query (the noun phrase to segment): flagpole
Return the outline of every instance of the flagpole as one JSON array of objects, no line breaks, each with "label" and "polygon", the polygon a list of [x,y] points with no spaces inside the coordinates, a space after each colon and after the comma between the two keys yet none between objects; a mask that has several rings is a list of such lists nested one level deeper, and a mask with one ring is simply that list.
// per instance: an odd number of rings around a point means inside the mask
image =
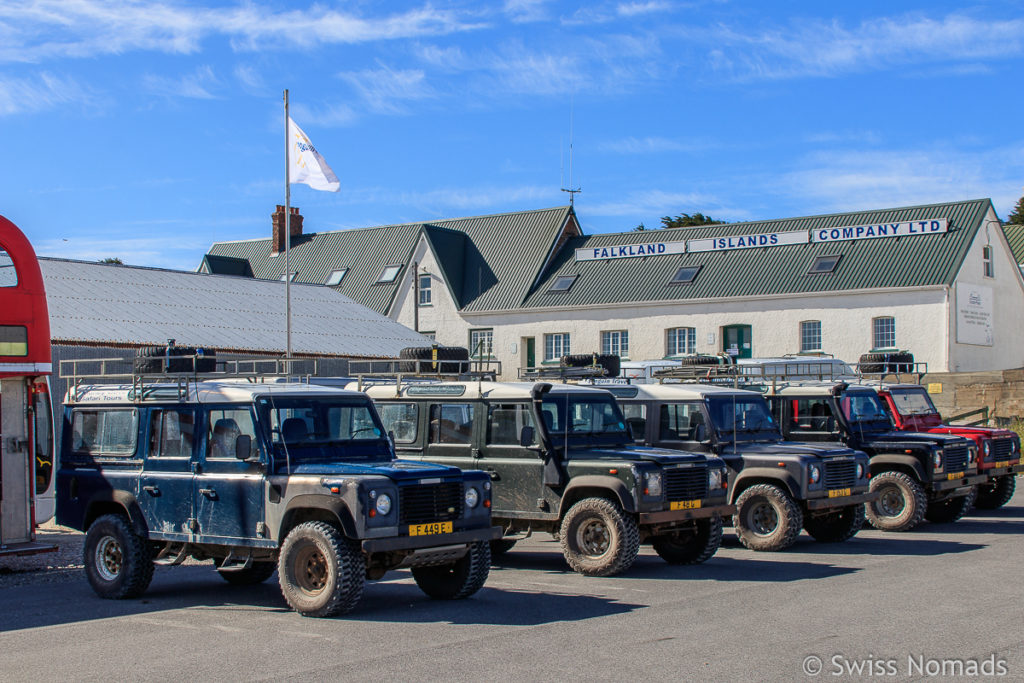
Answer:
[{"label": "flagpole", "polygon": [[[290,182],[289,175],[290,171],[289,144],[289,91],[285,88],[284,95],[285,158],[285,223],[284,227],[285,253],[286,329],[286,358],[292,358],[290,283],[291,279],[290,260]],[[290,368],[286,368],[286,372],[290,372]]]}]

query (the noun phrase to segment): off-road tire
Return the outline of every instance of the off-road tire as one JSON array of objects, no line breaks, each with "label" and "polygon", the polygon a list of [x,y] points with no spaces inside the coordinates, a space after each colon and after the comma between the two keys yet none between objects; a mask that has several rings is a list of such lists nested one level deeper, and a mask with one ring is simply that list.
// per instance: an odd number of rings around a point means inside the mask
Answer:
[{"label": "off-road tire", "polygon": [[[198,351],[196,347],[186,346],[148,346],[137,349],[134,361],[134,369],[136,373],[189,372],[214,372],[216,368],[216,354],[214,350],[204,350],[202,358],[196,357]],[[165,371],[165,360],[167,366]]]},{"label": "off-road tire", "polygon": [[717,551],[721,543],[723,532],[723,523],[720,516],[716,515],[710,518],[695,520],[694,528],[653,537],[652,543],[655,550],[662,559],[671,564],[682,565],[700,564],[711,558]]},{"label": "off-road tire", "polygon": [[218,573],[228,584],[239,586],[245,586],[254,585],[262,583],[272,576],[277,567],[277,563],[272,561],[254,562],[247,569],[233,570],[222,570],[218,568]]},{"label": "off-road tire", "polygon": [[804,528],[816,541],[828,543],[844,542],[856,535],[863,526],[866,517],[863,503],[847,506],[818,517],[805,517]]},{"label": "off-road tire", "polygon": [[466,554],[457,561],[451,564],[439,566],[413,567],[411,571],[417,584],[423,592],[433,599],[448,600],[464,599],[477,592],[484,584],[489,574],[491,559],[490,543],[482,541],[471,543]]},{"label": "off-road tire", "polygon": [[995,482],[987,482],[977,487],[977,495],[974,503],[976,508],[989,510],[1001,508],[1011,500],[1015,492],[1016,474],[1008,474],[997,478]]},{"label": "off-road tire", "polygon": [[887,353],[869,353],[861,355],[859,361],[860,371],[864,374],[903,373],[912,372],[914,365],[914,357],[912,353],[906,352],[891,352]]},{"label": "off-road tire", "polygon": [[[400,350],[399,358],[411,362],[399,363],[399,371],[409,373],[415,372],[456,374],[468,371],[470,367],[469,358],[469,350],[464,347],[448,347],[442,346],[436,347],[436,361],[457,361],[444,363],[440,362],[421,362],[425,361],[433,361],[435,348],[429,347],[407,347]],[[418,363],[414,361],[422,361]]]},{"label": "off-road tire", "polygon": [[880,497],[874,501],[865,504],[866,517],[870,524],[878,530],[899,532],[911,530],[923,520],[928,506],[927,497],[922,485],[914,478],[902,472],[894,471],[885,471],[872,476],[869,491],[880,493]]},{"label": "off-road tire", "polygon": [[492,558],[499,557],[509,552],[515,545],[517,541],[514,539],[498,539],[490,541],[490,550]]},{"label": "off-road tire", "polygon": [[586,367],[594,365],[604,368],[606,372],[605,377],[612,378],[619,376],[621,368],[621,360],[619,356],[610,354],[569,354],[561,357],[561,363],[566,366],[571,367]]},{"label": "off-road tire", "polygon": [[972,487],[969,494],[936,502],[928,503],[924,518],[933,523],[952,523],[966,515],[974,505],[978,487]]},{"label": "off-road tire", "polygon": [[136,598],[143,594],[151,582],[154,570],[151,548],[147,541],[136,533],[127,517],[120,514],[106,514],[96,519],[86,533],[83,555],[87,579],[94,590],[100,597],[108,599],[121,599]]},{"label": "off-road tire", "polygon": [[639,551],[639,530],[635,519],[624,512],[618,503],[604,498],[586,498],[574,504],[564,516],[560,530],[560,542],[565,560],[574,571],[587,576],[610,576],[624,572],[633,564]]},{"label": "off-road tire", "polygon": [[859,368],[861,373],[866,374],[877,374],[886,372],[887,358],[888,354],[880,353],[869,353],[860,355],[859,362]]},{"label": "off-road tire", "polygon": [[745,489],[736,500],[737,511],[733,516],[733,524],[739,541],[746,547],[754,551],[771,552],[783,550],[794,543],[803,525],[803,515],[800,508],[786,491],[773,484],[758,484]]},{"label": "off-road tire", "polygon": [[681,366],[692,366],[715,365],[721,364],[722,359],[717,356],[709,355],[699,355],[684,356],[678,359]]},{"label": "off-road tire", "polygon": [[279,582],[282,594],[289,605],[303,616],[326,617],[347,613],[353,609],[362,596],[366,572],[365,558],[358,546],[344,537],[340,531],[326,522],[312,521],[296,525],[285,538],[280,551],[278,563]]}]

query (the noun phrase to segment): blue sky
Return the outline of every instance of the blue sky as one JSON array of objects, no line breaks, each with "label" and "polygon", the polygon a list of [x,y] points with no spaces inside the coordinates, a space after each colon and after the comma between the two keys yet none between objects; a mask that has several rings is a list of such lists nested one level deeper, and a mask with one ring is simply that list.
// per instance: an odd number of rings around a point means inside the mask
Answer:
[{"label": "blue sky", "polygon": [[291,113],[341,179],[338,194],[294,186],[291,200],[304,214],[307,232],[542,208],[567,204],[570,130],[573,144],[572,183],[582,188],[575,205],[586,233],[658,226],[660,216],[699,211],[731,222],[988,197],[1004,219],[1024,190],[1024,135],[1018,103],[1024,71],[1024,8],[1020,2],[673,2],[657,0],[562,2],[535,0],[427,2],[139,2],[128,0],[4,0],[0,5],[0,212],[24,229],[41,254],[87,259],[118,257],[131,264],[194,269],[212,241],[269,236],[273,205],[284,202],[283,88],[291,89]]}]

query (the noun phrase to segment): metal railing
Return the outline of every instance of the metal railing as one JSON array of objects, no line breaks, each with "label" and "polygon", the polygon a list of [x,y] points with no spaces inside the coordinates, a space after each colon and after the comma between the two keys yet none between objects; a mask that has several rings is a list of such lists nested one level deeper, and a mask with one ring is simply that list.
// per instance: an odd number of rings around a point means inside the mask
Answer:
[{"label": "metal railing", "polygon": [[949,424],[952,424],[956,421],[964,420],[979,415],[983,417],[979,420],[964,422],[961,426],[987,426],[990,418],[988,405],[981,408],[951,416],[945,421]]}]

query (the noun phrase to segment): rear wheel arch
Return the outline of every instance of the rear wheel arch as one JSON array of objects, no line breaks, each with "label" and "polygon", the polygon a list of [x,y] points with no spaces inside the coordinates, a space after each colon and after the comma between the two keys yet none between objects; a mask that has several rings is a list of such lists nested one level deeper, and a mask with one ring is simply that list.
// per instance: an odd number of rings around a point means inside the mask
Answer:
[{"label": "rear wheel arch", "polygon": [[141,509],[134,495],[129,492],[121,490],[110,490],[94,496],[87,505],[86,513],[83,519],[82,530],[85,531],[100,517],[107,514],[115,514],[127,517],[134,531],[143,538],[148,538],[148,529]]}]

